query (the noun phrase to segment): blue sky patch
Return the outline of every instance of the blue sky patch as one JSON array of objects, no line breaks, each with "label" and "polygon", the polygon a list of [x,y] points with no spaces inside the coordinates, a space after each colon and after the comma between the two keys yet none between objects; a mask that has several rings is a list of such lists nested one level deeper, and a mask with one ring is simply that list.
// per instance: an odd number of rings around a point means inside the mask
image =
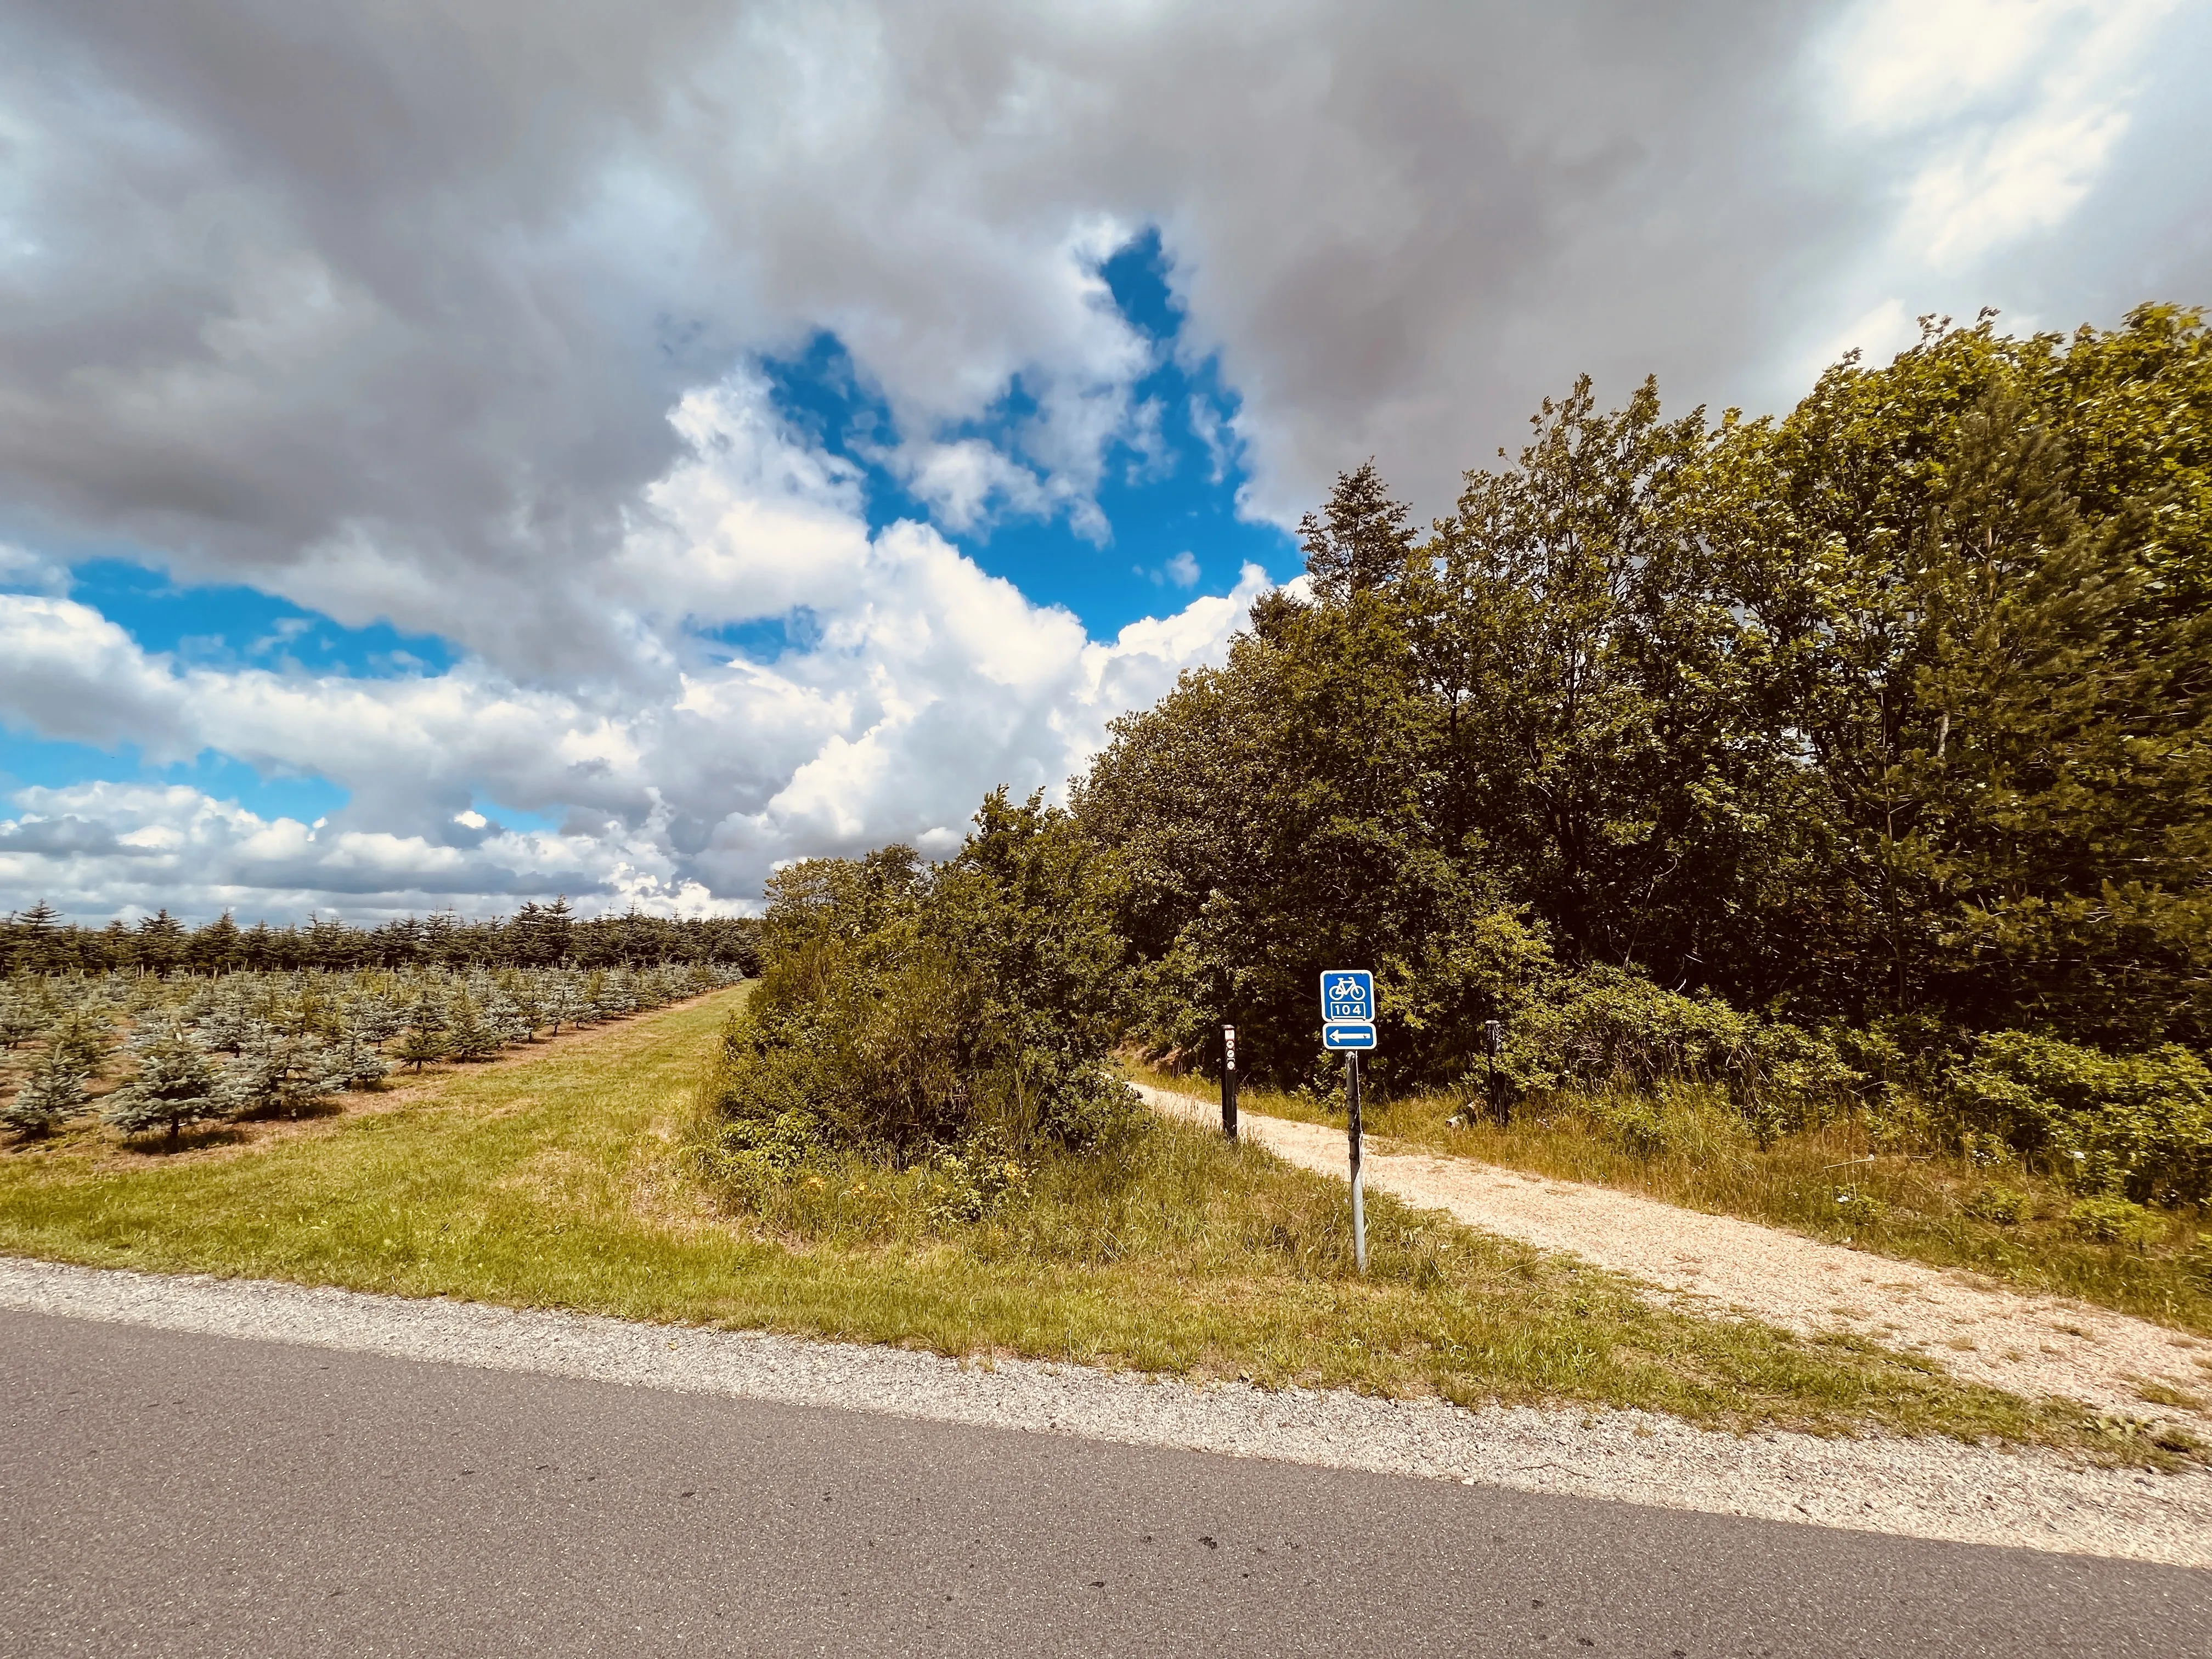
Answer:
[{"label": "blue sky patch", "polygon": [[[1293,541],[1276,526],[1239,520],[1236,499],[1246,477],[1228,426],[1238,406],[1212,358],[1186,367],[1174,349],[1182,327],[1158,234],[1149,231],[1107,260],[1100,271],[1122,316],[1155,344],[1156,364],[1132,393],[1146,422],[1142,432],[1117,438],[1107,449],[1097,501],[1111,530],[1103,545],[1079,534],[1064,510],[1047,518],[1004,514],[968,532],[945,532],[985,570],[1010,580],[1035,602],[1066,607],[1096,638],[1111,639],[1127,622],[1178,611],[1196,594],[1229,592],[1247,561],[1285,580],[1303,566]],[[889,409],[833,335],[820,333],[800,353],[763,362],[779,414],[810,442],[855,465],[863,477],[871,531],[904,519],[931,521],[933,513],[879,459],[899,440]],[[1018,460],[1022,427],[1037,413],[1036,397],[1018,380],[981,420],[937,437],[983,439]]]},{"label": "blue sky patch", "polygon": [[[283,817],[309,823],[340,811],[349,800],[348,792],[318,776],[264,775],[251,766],[210,750],[191,761],[164,766],[148,764],[133,744],[112,751],[72,743],[45,740],[0,732],[0,800],[10,798],[27,787],[64,787],[92,781],[161,785],[186,784],[218,800],[233,800],[265,821]],[[13,806],[0,809],[13,817]]]},{"label": "blue sky patch", "polygon": [[447,672],[457,658],[447,643],[434,635],[405,635],[382,623],[351,629],[279,598],[240,585],[179,586],[160,571],[112,557],[77,564],[72,569],[71,596],[125,629],[145,650],[174,653],[184,661],[230,668],[297,666],[309,672],[381,678]]}]

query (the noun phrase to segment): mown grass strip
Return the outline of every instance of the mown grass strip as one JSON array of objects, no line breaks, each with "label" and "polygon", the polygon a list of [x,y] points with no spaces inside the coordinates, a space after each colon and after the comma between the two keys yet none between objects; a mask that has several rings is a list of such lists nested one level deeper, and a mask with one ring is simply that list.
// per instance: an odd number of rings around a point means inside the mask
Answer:
[{"label": "mown grass strip", "polygon": [[2078,1411],[1954,1383],[1919,1362],[1852,1345],[1801,1342],[1761,1325],[1700,1321],[1647,1308],[1623,1281],[1377,1199],[1370,1214],[1374,1272],[1364,1280],[1348,1272],[1340,1187],[1195,1130],[1162,1125],[1121,1171],[1047,1166],[1025,1199],[969,1227],[925,1224],[890,1171],[815,1171],[780,1218],[720,1213],[682,1175],[677,1144],[712,1042],[738,992],[644,1017],[520,1064],[454,1073],[392,1109],[305,1124],[258,1144],[142,1154],[86,1130],[0,1156],[0,1251],[89,1264],[264,1278],[922,1346],[950,1354],[1009,1353],[1179,1373],[1440,1395],[1465,1403],[1558,1400],[1657,1408],[1712,1424],[1856,1428],[2084,1444]]}]

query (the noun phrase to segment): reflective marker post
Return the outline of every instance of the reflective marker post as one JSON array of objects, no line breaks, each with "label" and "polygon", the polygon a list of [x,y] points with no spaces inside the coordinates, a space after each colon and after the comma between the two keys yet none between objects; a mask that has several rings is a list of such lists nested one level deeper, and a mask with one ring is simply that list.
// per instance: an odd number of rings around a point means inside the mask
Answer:
[{"label": "reflective marker post", "polygon": [[1225,1138],[1233,1142],[1238,1139],[1236,1033],[1233,1024],[1224,1024],[1223,1030],[1224,1060],[1221,1088],[1221,1110],[1223,1129]]},{"label": "reflective marker post", "polygon": [[1483,1030],[1488,1070],[1487,1084],[1490,1113],[1502,1127],[1510,1121],[1510,1109],[1500,1091],[1497,1069],[1497,1060],[1502,1047],[1502,1022],[1493,1019],[1486,1022]]}]

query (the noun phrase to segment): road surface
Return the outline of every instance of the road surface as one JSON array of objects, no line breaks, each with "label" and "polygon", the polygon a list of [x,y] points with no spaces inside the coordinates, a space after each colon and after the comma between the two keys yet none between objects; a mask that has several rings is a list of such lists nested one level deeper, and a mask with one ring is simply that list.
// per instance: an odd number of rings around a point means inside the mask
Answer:
[{"label": "road surface", "polygon": [[0,1653],[46,1655],[2185,1655],[2212,1651],[2212,1572],[1950,1544],[744,1401],[7,1312],[0,1322]]}]

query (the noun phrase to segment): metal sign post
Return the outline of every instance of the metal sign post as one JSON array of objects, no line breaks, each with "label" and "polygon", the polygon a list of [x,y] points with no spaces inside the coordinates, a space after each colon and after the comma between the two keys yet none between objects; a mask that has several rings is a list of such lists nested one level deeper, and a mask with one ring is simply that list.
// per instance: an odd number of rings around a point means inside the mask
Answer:
[{"label": "metal sign post", "polygon": [[1356,1269],[1363,1276],[1368,1269],[1364,1210],[1364,1171],[1359,1054],[1354,1050],[1346,1054],[1348,1104],[1348,1125],[1352,1210]]},{"label": "metal sign post", "polygon": [[1225,1024],[1222,1027],[1224,1060],[1221,1087],[1221,1105],[1222,1124],[1224,1136],[1234,1143],[1238,1138],[1237,1108],[1238,1079],[1237,1068],[1236,1031],[1232,1024]]},{"label": "metal sign post", "polygon": [[1321,977],[1324,1049],[1346,1054],[1351,1193],[1356,1268],[1363,1276],[1368,1268],[1364,1231],[1363,1152],[1359,1053],[1376,1048],[1376,1003],[1372,974],[1368,970],[1340,969],[1325,972]]}]

